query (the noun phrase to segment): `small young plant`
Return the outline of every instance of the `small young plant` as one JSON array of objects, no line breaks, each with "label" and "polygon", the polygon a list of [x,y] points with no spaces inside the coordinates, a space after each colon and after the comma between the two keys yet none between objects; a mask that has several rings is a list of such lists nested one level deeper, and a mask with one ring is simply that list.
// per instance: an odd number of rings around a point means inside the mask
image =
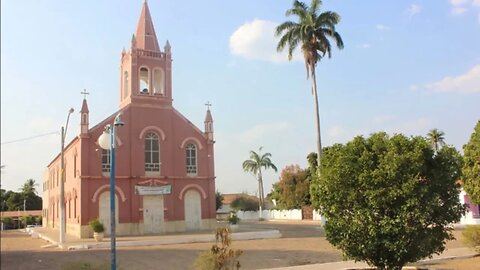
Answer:
[{"label": "small young plant", "polygon": [[101,223],[97,218],[95,219],[90,221],[89,224],[93,231],[97,233],[101,233],[104,232],[104,227],[103,223]]},{"label": "small young plant", "polygon": [[231,243],[230,234],[230,230],[225,227],[221,228],[217,228],[215,234],[216,238],[216,242],[209,251],[202,252],[195,261],[195,269],[200,270],[236,270],[240,269],[240,263],[238,257],[244,252],[241,250],[235,250],[230,248]]},{"label": "small young plant", "polygon": [[229,224],[235,225],[236,224],[240,221],[240,217],[239,219],[235,211],[231,211],[229,215],[228,220]]}]

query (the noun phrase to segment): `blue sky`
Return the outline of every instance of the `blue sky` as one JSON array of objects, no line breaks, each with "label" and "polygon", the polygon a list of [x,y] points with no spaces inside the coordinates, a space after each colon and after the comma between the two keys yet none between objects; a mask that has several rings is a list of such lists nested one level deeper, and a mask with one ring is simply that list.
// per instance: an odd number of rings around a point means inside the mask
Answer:
[{"label": "blue sky", "polygon": [[[383,1],[325,0],[322,9],[338,12],[343,18],[337,29],[345,41],[345,50],[333,50],[333,58],[320,61],[317,70],[323,144],[343,143],[358,135],[381,131],[411,135],[424,135],[434,127],[445,132],[446,142],[460,149],[467,142],[475,124],[480,118],[480,0]],[[273,28],[287,19],[284,12],[293,4],[291,0],[192,1],[149,0],[149,6],[161,48],[168,38],[173,49],[173,88],[174,106],[202,130],[206,100],[211,101],[215,127],[217,188],[224,193],[245,191],[255,195],[257,187],[254,177],[241,171],[241,162],[249,157],[248,152],[263,146],[280,170],[290,164],[306,165],[305,155],[315,150],[313,102],[303,63],[298,56],[289,63],[285,54],[276,54]],[[70,121],[67,140],[71,140],[79,131],[79,113],[83,88],[89,91],[90,122],[93,126],[118,108],[120,54],[123,47],[128,47],[140,13],[142,0],[69,1],[24,0],[1,2],[1,140],[2,188],[16,190],[30,177],[41,183],[43,171],[60,149],[60,136],[56,134],[16,143],[5,143],[18,139],[61,130],[70,106],[76,110]],[[265,175],[265,190],[270,190],[272,184],[278,180],[279,173],[270,172]]]}]

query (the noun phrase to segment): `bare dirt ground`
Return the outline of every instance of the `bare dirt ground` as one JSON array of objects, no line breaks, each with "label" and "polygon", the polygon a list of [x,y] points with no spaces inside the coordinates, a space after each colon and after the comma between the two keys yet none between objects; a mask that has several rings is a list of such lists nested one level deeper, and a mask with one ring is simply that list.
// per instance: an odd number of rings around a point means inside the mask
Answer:
[{"label": "bare dirt ground", "polygon": [[[317,224],[261,222],[241,225],[251,227],[248,229],[279,229],[284,237],[277,239],[273,239],[242,241],[233,241],[233,248],[245,251],[240,258],[242,269],[258,269],[338,261],[342,260],[341,253],[330,245],[326,240]],[[49,243],[40,239],[33,239],[21,232],[15,231],[1,233],[1,269],[68,269],[71,264],[77,262],[88,262],[94,265],[110,265],[110,250],[106,249],[102,250],[63,251],[56,248],[40,248]],[[143,270],[154,269],[193,269],[193,262],[199,253],[210,249],[213,243],[195,243],[191,244],[180,244],[149,247],[130,247],[117,249],[117,269],[139,269]],[[447,244],[447,248],[464,247],[461,241],[461,232],[455,232],[459,240],[451,241]],[[469,269],[467,268],[451,268],[455,269]]]},{"label": "bare dirt ground", "polygon": [[475,258],[463,259],[453,260],[443,261],[438,263],[426,265],[425,266],[433,269],[452,270],[478,270],[480,267],[480,257],[473,257]]}]

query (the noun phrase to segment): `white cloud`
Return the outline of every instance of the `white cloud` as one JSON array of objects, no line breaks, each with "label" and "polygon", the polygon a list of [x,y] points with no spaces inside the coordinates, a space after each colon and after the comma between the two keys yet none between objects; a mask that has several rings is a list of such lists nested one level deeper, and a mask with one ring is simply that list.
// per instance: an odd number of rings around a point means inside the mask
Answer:
[{"label": "white cloud", "polygon": [[480,64],[478,64],[464,74],[459,75],[455,76],[448,76],[436,82],[432,83],[426,85],[426,88],[435,92],[452,92],[475,93],[480,93]]},{"label": "white cloud", "polygon": [[286,122],[279,122],[275,123],[263,124],[256,125],[251,128],[240,133],[239,137],[239,141],[243,143],[249,143],[257,141],[269,136],[275,136],[276,133],[281,132],[285,132],[289,128],[289,124]]},{"label": "white cloud", "polygon": [[[248,59],[269,61],[277,63],[288,61],[288,48],[285,48],[283,52],[278,53],[276,49],[279,38],[274,35],[278,23],[270,21],[256,19],[240,26],[230,37],[230,50],[232,54],[244,57]],[[293,60],[303,61],[299,49],[294,53],[292,61]]]},{"label": "white cloud", "polygon": [[410,85],[409,88],[410,91],[417,91],[418,89],[418,85],[412,84],[414,85]]},{"label": "white cloud", "polygon": [[361,45],[361,48],[367,49],[371,47],[371,45],[367,43],[365,43]]},{"label": "white cloud", "polygon": [[460,15],[466,12],[467,10],[467,8],[463,7],[455,7],[452,9],[452,13],[455,15]]},{"label": "white cloud", "polygon": [[456,6],[464,5],[465,4],[470,1],[468,0],[450,0],[451,5]]},{"label": "white cloud", "polygon": [[420,5],[414,4],[410,4],[409,8],[407,9],[407,13],[408,13],[410,17],[412,17],[417,14],[421,12],[421,8],[422,9]]},{"label": "white cloud", "polygon": [[460,15],[468,11],[469,5],[471,2],[471,6],[476,7],[480,7],[480,0],[450,0],[450,4],[452,5],[452,14],[456,15]]},{"label": "white cloud", "polygon": [[386,31],[390,30],[390,27],[387,26],[382,24],[377,24],[376,27],[376,29],[382,31]]}]

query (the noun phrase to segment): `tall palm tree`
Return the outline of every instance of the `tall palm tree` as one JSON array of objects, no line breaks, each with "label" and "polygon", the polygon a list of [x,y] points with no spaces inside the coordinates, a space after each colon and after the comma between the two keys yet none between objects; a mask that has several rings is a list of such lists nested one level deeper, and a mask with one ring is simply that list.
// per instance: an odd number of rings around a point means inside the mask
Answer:
[{"label": "tall palm tree", "polygon": [[281,36],[277,47],[277,51],[281,51],[288,45],[288,57],[291,61],[294,49],[300,45],[304,58],[307,76],[307,81],[311,76],[312,80],[312,93],[314,101],[317,135],[318,164],[320,164],[320,160],[322,152],[319,112],[316,79],[315,72],[316,64],[325,56],[331,57],[331,47],[330,38],[334,41],[338,49],[343,49],[344,45],[343,41],[339,33],[335,30],[335,26],[340,22],[340,17],[336,12],[327,11],[320,13],[321,0],[311,0],[310,7],[301,1],[295,0],[292,8],[286,11],[286,16],[295,15],[299,22],[287,21],[276,27],[276,36]]},{"label": "tall palm tree", "polygon": [[431,144],[431,145],[435,152],[436,154],[440,149],[440,148],[444,146],[445,144],[444,137],[445,133],[444,132],[437,129],[433,129],[427,134],[427,138]]},{"label": "tall palm tree", "polygon": [[27,194],[31,193],[36,194],[36,186],[38,185],[34,179],[28,179],[23,185],[21,189],[20,189],[23,194]]},{"label": "tall palm tree", "polygon": [[245,172],[250,172],[257,178],[259,187],[259,199],[260,215],[264,204],[264,194],[263,187],[262,168],[265,170],[272,168],[277,173],[277,167],[272,163],[271,158],[271,153],[266,153],[262,154],[261,152],[263,147],[260,147],[258,154],[254,151],[250,151],[250,159],[244,161],[242,165]]}]

